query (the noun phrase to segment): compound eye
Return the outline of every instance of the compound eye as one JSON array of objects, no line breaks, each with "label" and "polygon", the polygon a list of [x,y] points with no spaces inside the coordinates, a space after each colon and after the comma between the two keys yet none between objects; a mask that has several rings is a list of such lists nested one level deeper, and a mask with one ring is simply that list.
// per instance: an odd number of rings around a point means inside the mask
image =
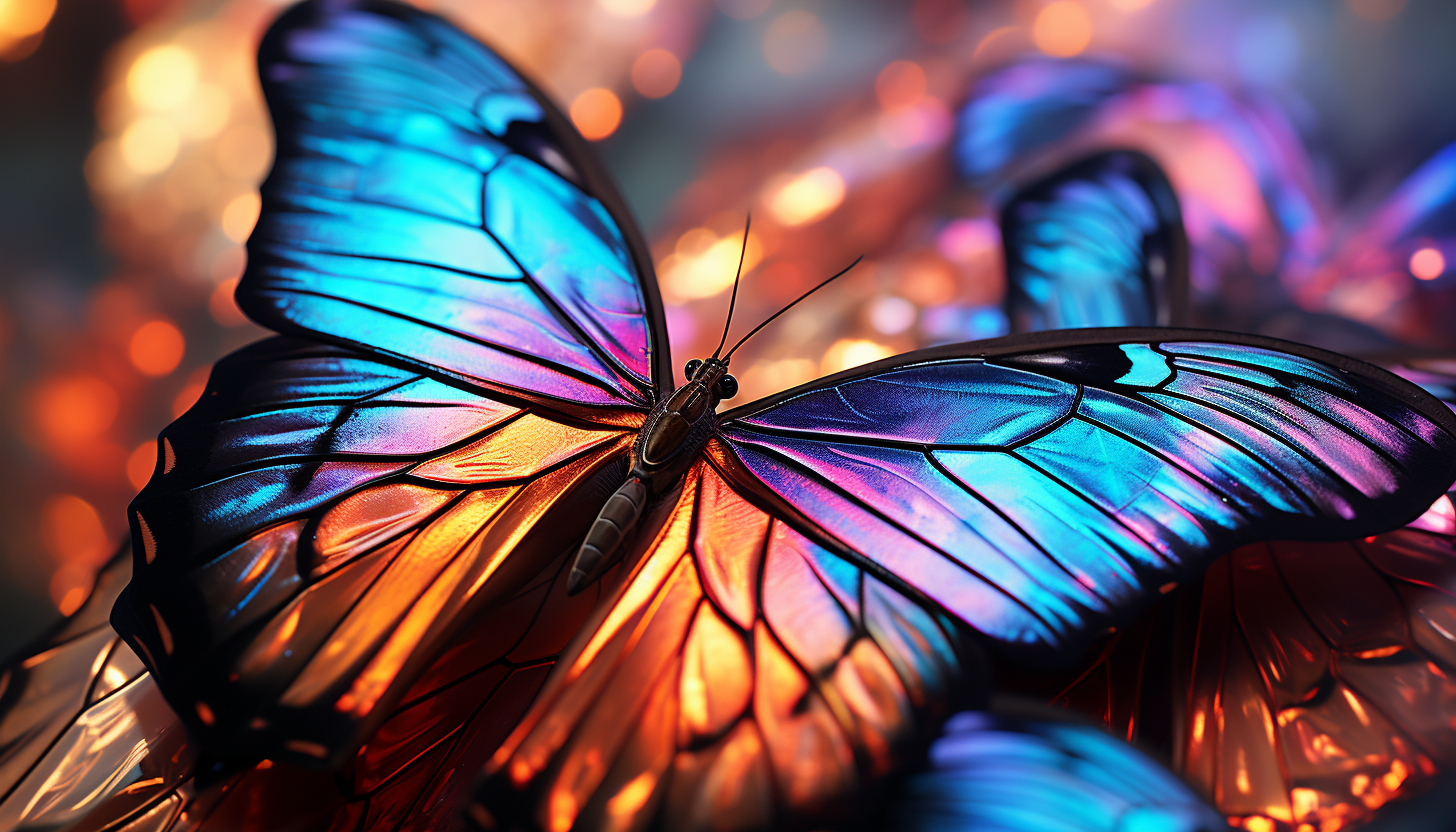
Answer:
[{"label": "compound eye", "polygon": [[695,358],[690,360],[685,364],[684,371],[686,379],[691,380],[696,374],[704,362],[700,359]]},{"label": "compound eye", "polygon": [[720,399],[724,400],[733,398],[737,395],[739,387],[738,382],[735,377],[730,374],[724,374],[718,381],[715,386],[715,391]]}]

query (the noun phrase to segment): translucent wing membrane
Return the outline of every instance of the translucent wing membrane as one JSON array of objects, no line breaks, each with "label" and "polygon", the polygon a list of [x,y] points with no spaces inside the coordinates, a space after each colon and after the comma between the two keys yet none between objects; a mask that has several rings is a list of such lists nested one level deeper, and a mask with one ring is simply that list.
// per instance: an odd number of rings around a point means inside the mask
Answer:
[{"label": "translucent wing membrane", "polygon": [[746,500],[721,451],[709,449],[716,462],[701,461],[686,477],[680,494],[662,506],[644,550],[565,654],[540,698],[488,765],[490,777],[470,815],[484,828],[733,830],[794,827],[857,819],[872,803],[876,778],[906,761],[949,707],[975,692],[961,686],[979,683],[950,620],[794,530],[782,517]]},{"label": "translucent wing membrane", "polygon": [[1176,325],[1186,318],[1188,251],[1176,195],[1162,170],[1144,154],[1116,150],[1090,157],[1022,190],[1002,211],[1001,226],[1006,256],[1007,312],[1013,331],[1022,332],[1086,327]]},{"label": "translucent wing membrane", "polygon": [[97,830],[144,809],[164,797],[190,776],[195,754],[182,727],[140,661],[109,626],[106,614],[129,577],[131,556],[125,552],[100,571],[92,596],[79,610],[0,671],[0,829],[69,829],[85,818]]},{"label": "translucent wing membrane", "polygon": [[490,388],[506,388],[586,405],[645,405],[670,373],[661,310],[645,252],[611,187],[565,120],[506,64],[473,39],[433,16],[390,3],[311,3],[291,10],[272,28],[259,51],[262,82],[278,129],[277,162],[263,188],[263,211],[249,245],[249,266],[237,293],[242,308],[259,323],[284,332],[305,332],[403,358]]},{"label": "translucent wing membrane", "polygon": [[1237,826],[1289,831],[1304,825],[1334,831],[1368,819],[1387,800],[1434,785],[1438,773],[1456,766],[1456,532],[1450,501],[1444,498],[1416,526],[1360,540],[1332,543],[1276,543],[1243,547],[1214,562],[1206,578],[1169,596],[1134,626],[1118,634],[1056,702],[1102,720],[1110,731],[1154,750]]},{"label": "translucent wing membrane", "polygon": [[1043,334],[924,351],[847,372],[727,414],[719,427],[733,455],[773,493],[844,549],[928,596],[1018,657],[1051,657],[1122,618],[1156,587],[1194,575],[1217,553],[1250,540],[1287,537],[1348,538],[1390,528],[1416,516],[1456,478],[1456,420],[1445,406],[1385,371],[1334,355],[1260,338],[1187,331],[1126,329]]},{"label": "translucent wing membrane", "polygon": [[1040,832],[1047,830],[1090,832],[1210,832],[1228,828],[1220,817],[1174,776],[1132,747],[1086,725],[968,712],[955,715],[947,724],[945,734],[931,746],[928,770],[908,778],[899,798],[890,805],[886,828],[916,832]]},{"label": "translucent wing membrane", "polygon": [[456,637],[418,678],[370,738],[335,772],[314,772],[266,759],[230,777],[213,775],[204,786],[197,779],[200,751],[137,658],[106,624],[105,613],[125,581],[131,562],[127,553],[105,568],[87,605],[4,670],[4,698],[0,700],[0,728],[5,742],[0,764],[0,823],[6,829],[51,830],[59,828],[127,832],[310,832],[399,832],[453,827],[478,772],[538,692],[554,660],[599,599],[596,587],[571,598],[566,595],[566,557],[559,557],[505,603]]},{"label": "translucent wing membrane", "polygon": [[112,621],[155,672],[169,699],[215,756],[251,761],[264,758],[337,763],[366,737],[470,615],[508,600],[574,542],[622,476],[635,413],[626,412],[624,425],[579,422],[533,405],[495,399],[338,348],[275,338],[220,361],[199,404],[161,434],[158,471],[131,507],[134,539],[139,542],[134,579],[117,605]]}]

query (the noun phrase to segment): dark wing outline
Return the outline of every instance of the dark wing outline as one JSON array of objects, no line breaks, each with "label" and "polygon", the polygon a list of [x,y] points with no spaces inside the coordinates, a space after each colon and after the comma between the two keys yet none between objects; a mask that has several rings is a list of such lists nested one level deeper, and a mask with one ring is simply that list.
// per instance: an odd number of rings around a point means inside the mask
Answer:
[{"label": "dark wing outline", "polygon": [[[652,354],[652,389],[642,390],[650,405],[673,391],[674,377],[664,309],[649,250],[614,182],[570,121],[533,80],[487,45],[475,40],[516,75],[543,112],[545,123],[567,156],[566,161],[582,181],[575,182],[551,168],[564,181],[597,200],[610,215],[626,243],[636,271],[644,303],[649,349]],[[472,387],[483,387],[490,392],[511,395],[560,407],[561,400],[499,385],[482,384],[480,379],[464,377],[377,346],[362,345],[342,337],[312,330],[255,310],[246,290],[249,276],[261,258],[251,235],[248,243],[249,265],[237,292],[237,303],[251,319],[283,334],[338,344],[381,356]],[[293,120],[275,95],[268,93],[272,83],[263,71],[270,63],[284,60],[285,49],[277,42],[304,17],[315,13],[322,2],[302,3],[284,11],[270,26],[258,49],[259,76],[277,137],[291,133]],[[349,5],[406,22],[412,19],[442,20],[435,16],[406,5],[380,0],[357,0]],[[616,364],[575,323],[557,311],[565,326],[579,332],[581,343],[612,367]],[[277,160],[260,187],[265,200],[278,169]]]},{"label": "dark wing outline", "polygon": [[[1167,328],[1093,328],[1017,334],[996,339],[930,347],[849,369],[749,403],[720,414],[715,429],[722,452],[710,455],[723,475],[754,504],[785,519],[797,531],[912,598],[924,600],[926,596],[895,573],[841,541],[757,477],[731,451],[732,440],[719,432],[733,421],[842,382],[931,361],[967,358],[1008,358],[1026,353],[1087,346],[1193,341],[1211,341],[1286,352],[1298,357],[1325,363],[1338,370],[1356,375],[1377,391],[1419,412],[1456,440],[1456,413],[1429,393],[1382,368],[1326,350],[1257,335],[1210,330]],[[1382,529],[1401,525],[1418,517],[1430,502],[1412,499],[1410,516],[1384,518]],[[1310,539],[1341,539],[1349,537],[1348,531],[1332,531],[1323,538],[1311,533]],[[1067,416],[1038,433],[1048,432],[1071,416]],[[1126,618],[1132,611],[1126,611],[1116,619]],[[753,428],[771,434],[773,429]]]}]

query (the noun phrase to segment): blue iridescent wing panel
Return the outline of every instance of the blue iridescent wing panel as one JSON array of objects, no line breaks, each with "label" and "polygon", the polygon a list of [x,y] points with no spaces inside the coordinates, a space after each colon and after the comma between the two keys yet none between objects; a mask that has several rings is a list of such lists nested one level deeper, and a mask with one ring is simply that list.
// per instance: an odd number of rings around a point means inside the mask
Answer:
[{"label": "blue iridescent wing panel", "polygon": [[1251,336],[1168,329],[1111,329],[1042,334],[927,350],[844,373],[726,414],[718,429],[746,473],[799,513],[804,523],[863,560],[903,580],[1012,652],[1029,657],[1055,653],[1120,620],[1157,587],[1193,574],[1220,552],[1251,540],[1278,538],[1346,539],[1379,531],[1414,518],[1456,478],[1456,417],[1423,391],[1377,368],[1329,353]]},{"label": "blue iridescent wing panel", "polygon": [[726,451],[710,443],[708,457],[687,473],[680,492],[665,499],[640,532],[639,549],[623,560],[624,575],[563,655],[553,678],[486,768],[488,777],[469,816],[485,828],[733,830],[841,827],[872,811],[877,780],[918,760],[940,719],[984,695],[984,674],[966,651],[964,631],[922,597],[893,588],[875,574],[796,532],[781,514],[757,504],[725,474]]},{"label": "blue iridescent wing panel", "polygon": [[648,258],[614,191],[581,140],[551,104],[486,47],[436,17],[383,1],[341,5],[312,1],[289,11],[271,30],[260,48],[260,76],[278,132],[277,160],[262,189],[263,211],[249,244],[249,267],[238,289],[238,302],[251,318],[278,331],[310,334],[428,367],[488,389],[505,389],[583,404],[644,406],[668,374],[665,329]]},{"label": "blue iridescent wing panel", "polygon": [[[170,701],[214,758],[291,760],[310,765],[336,764],[360,745],[466,620],[499,607],[561,556],[624,476],[627,452],[640,412],[584,409],[597,419],[584,421],[521,399],[508,400],[339,347],[279,338],[254,345],[219,362],[199,404],[160,434],[158,469],[129,508],[136,551],[134,577],[113,611],[113,624],[144,660]],[[600,421],[615,412],[618,424]]]},{"label": "blue iridescent wing panel", "polygon": [[980,712],[963,712],[948,721],[944,735],[931,746],[928,769],[908,778],[886,812],[895,829],[915,832],[1033,832],[1060,830],[1083,832],[1205,832],[1225,828],[1223,819],[1174,776],[1135,748],[1092,727],[1064,721],[1027,719]]},{"label": "blue iridescent wing panel", "polygon": [[1020,191],[1002,210],[1001,223],[1007,275],[1007,314],[1013,332],[1093,327],[1175,325],[1186,318],[1188,251],[1176,194],[1158,164],[1140,152],[1114,151],[1084,159]]},{"label": "blue iridescent wing panel", "polygon": [[1094,114],[1099,106],[1129,86],[1132,80],[1125,69],[1105,63],[1074,60],[1034,60],[1021,63],[982,78],[970,93],[969,101],[958,114],[954,151],[958,170],[976,182],[995,177],[1032,152],[1067,136]]}]

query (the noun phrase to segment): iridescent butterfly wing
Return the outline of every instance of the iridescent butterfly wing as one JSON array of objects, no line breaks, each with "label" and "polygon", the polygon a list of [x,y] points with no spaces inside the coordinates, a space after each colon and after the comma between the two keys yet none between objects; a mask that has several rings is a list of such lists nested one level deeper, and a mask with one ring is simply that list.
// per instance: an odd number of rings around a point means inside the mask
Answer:
[{"label": "iridescent butterfly wing", "polygon": [[1055,701],[1101,720],[1109,730],[1156,752],[1236,825],[1292,828],[1302,823],[1333,830],[1368,820],[1386,801],[1431,787],[1456,758],[1456,513],[1444,496],[1412,527],[1356,540],[1325,544],[1282,542],[1241,548],[1215,561],[1204,579],[1165,598],[1148,616],[1113,639]]},{"label": "iridescent butterfly wing", "polygon": [[1213,832],[1224,827],[1224,821],[1177,778],[1137,750],[1092,727],[1054,718],[1056,714],[1035,714],[1039,718],[970,712],[956,715],[947,723],[945,734],[931,746],[927,769],[910,777],[887,810],[886,828],[916,832],[1020,832],[1024,830],[1076,830],[1080,832]]},{"label": "iridescent butterfly wing", "polygon": [[631,433],[670,377],[662,317],[646,256],[609,185],[560,114],[488,49],[437,18],[392,3],[306,3],[285,14],[261,44],[260,72],[279,133],[277,162],[263,189],[263,209],[237,296],[254,320],[292,335],[253,346],[219,363],[200,404],[162,433],[157,473],[131,506],[136,571],[112,618],[212,758],[338,764],[365,740],[471,615],[515,599],[551,568],[620,480]]},{"label": "iridescent butterfly wing", "polygon": [[1001,211],[1001,230],[1006,259],[1007,317],[1013,332],[1109,326],[1166,326],[1186,323],[1188,252],[1177,197],[1163,172],[1150,157],[1131,151],[1110,151],[1081,160],[1020,191]]},{"label": "iridescent butterfly wing", "polygon": [[[725,414],[707,455],[613,597],[569,648],[536,705],[494,758],[473,815],[484,828],[739,828],[843,822],[864,812],[877,777],[923,749],[945,705],[972,704],[984,691],[975,644],[1024,662],[1064,660],[1167,583],[1196,576],[1216,553],[1256,537],[1352,537],[1408,521],[1456,476],[1456,417],[1422,392],[1377,368],[1324,352],[1259,338],[1176,330],[1112,329],[1040,334],[922,351],[843,373]],[[960,689],[961,699],[925,694]]]}]

